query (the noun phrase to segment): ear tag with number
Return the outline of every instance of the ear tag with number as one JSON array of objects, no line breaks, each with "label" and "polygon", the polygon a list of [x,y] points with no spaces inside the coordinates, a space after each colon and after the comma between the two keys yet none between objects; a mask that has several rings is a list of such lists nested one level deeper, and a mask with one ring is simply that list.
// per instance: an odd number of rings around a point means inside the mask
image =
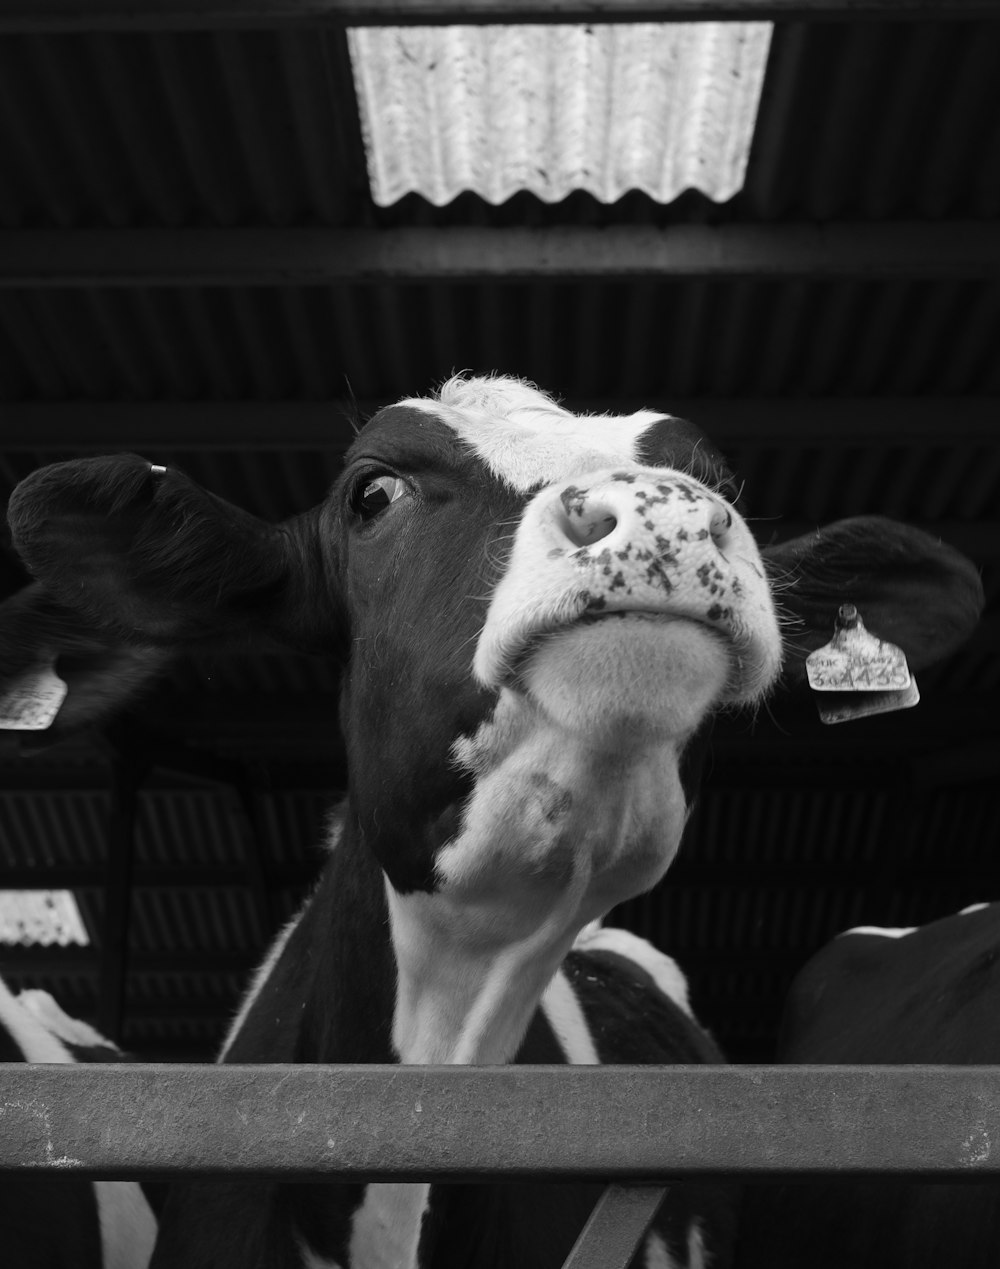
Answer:
[{"label": "ear tag with number", "polygon": [[911,707],[919,701],[919,692],[907,665],[905,655],[899,647],[874,636],[865,627],[855,606],[849,603],[841,606],[836,621],[834,636],[829,643],[809,654],[806,660],[807,678],[813,690],[823,694],[816,699],[821,721],[830,724]]},{"label": "ear tag with number", "polygon": [[9,730],[39,731],[49,728],[55,719],[68,691],[67,684],[56,674],[53,663],[44,663],[36,666],[13,679],[0,694],[0,729]]}]

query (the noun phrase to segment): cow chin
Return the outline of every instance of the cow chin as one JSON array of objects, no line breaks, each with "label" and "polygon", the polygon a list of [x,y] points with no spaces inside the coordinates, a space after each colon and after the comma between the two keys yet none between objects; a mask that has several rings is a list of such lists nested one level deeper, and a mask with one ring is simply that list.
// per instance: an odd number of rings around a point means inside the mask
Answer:
[{"label": "cow chin", "polygon": [[596,739],[604,735],[614,745],[644,744],[666,738],[683,739],[694,731],[725,694],[730,676],[731,654],[724,636],[693,620],[662,615],[631,613],[578,624],[544,638],[522,665],[518,681],[529,697],[560,726]]}]

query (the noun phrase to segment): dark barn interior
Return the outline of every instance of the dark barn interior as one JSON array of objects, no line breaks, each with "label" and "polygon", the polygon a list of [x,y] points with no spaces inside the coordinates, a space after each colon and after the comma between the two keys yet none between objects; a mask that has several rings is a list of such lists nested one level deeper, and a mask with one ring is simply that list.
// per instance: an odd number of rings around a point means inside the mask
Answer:
[{"label": "dark barn interior", "polygon": [[[334,480],[355,412],[426,391],[460,368],[525,376],[583,410],[663,409],[702,423],[737,468],[762,541],[779,540],[850,514],[879,513],[910,521],[965,552],[982,570],[988,605],[978,632],[953,658],[921,675],[918,708],[826,728],[805,696],[778,694],[756,718],[729,716],[717,723],[700,801],[679,860],[660,887],[614,915],[676,957],[690,978],[695,1006],[734,1060],[768,1061],[786,985],[810,952],[851,924],[912,925],[997,896],[995,848],[1000,832],[1000,445],[1000,4],[822,0],[793,3],[419,3],[408,11],[442,24],[539,18],[603,21],[777,17],[742,191],[718,203],[693,190],[662,203],[635,189],[607,204],[580,190],[550,204],[523,190],[496,206],[467,191],[439,207],[413,193],[383,208],[371,196],[345,21],[391,23],[406,5],[328,0],[308,6],[211,0],[204,4],[0,0],[0,481],[3,496],[41,463],[123,450],[183,469],[215,493],[273,520],[311,506]],[[336,720],[337,676],[321,659],[222,656],[189,661],[111,727],[57,744],[13,731],[0,732],[0,890],[72,890],[81,908],[89,944],[0,946],[7,981],[50,989],[68,1012],[96,1021],[142,1057],[210,1059],[255,961],[317,874],[319,826],[346,779]],[[8,548],[2,578],[8,594],[24,582]]]}]

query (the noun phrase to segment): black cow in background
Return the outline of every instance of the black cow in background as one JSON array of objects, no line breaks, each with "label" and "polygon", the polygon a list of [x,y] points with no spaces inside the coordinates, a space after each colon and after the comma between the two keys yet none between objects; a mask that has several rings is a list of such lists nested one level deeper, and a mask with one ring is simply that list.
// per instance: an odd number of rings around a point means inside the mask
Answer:
[{"label": "black cow in background", "polygon": [[[1000,1064],[1000,904],[984,904],[914,929],[860,927],[840,935],[809,962],[795,980],[785,1009],[778,1049],[779,1061],[796,1064]],[[888,1178],[879,1180],[763,1186],[747,1190],[737,1262],[740,1269],[940,1269],[995,1269],[1000,1263],[1000,1183],[924,1183]],[[983,1129],[971,1124],[967,1145],[970,1165],[997,1148]]]}]

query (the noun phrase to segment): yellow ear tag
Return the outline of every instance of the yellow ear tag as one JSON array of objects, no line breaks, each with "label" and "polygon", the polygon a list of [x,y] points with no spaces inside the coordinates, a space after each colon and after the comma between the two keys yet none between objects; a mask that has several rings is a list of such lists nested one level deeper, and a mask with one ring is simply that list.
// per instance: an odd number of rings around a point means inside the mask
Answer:
[{"label": "yellow ear tag", "polygon": [[0,729],[11,730],[38,731],[48,729],[55,719],[68,691],[67,684],[56,674],[53,663],[45,663],[32,668],[11,681],[0,695]]},{"label": "yellow ear tag", "polygon": [[920,700],[916,683],[910,673],[903,651],[895,645],[878,639],[866,629],[855,606],[847,602],[839,609],[832,641],[808,655],[806,662],[807,678],[813,690],[823,694],[816,699],[821,721],[830,724],[911,707]]}]

